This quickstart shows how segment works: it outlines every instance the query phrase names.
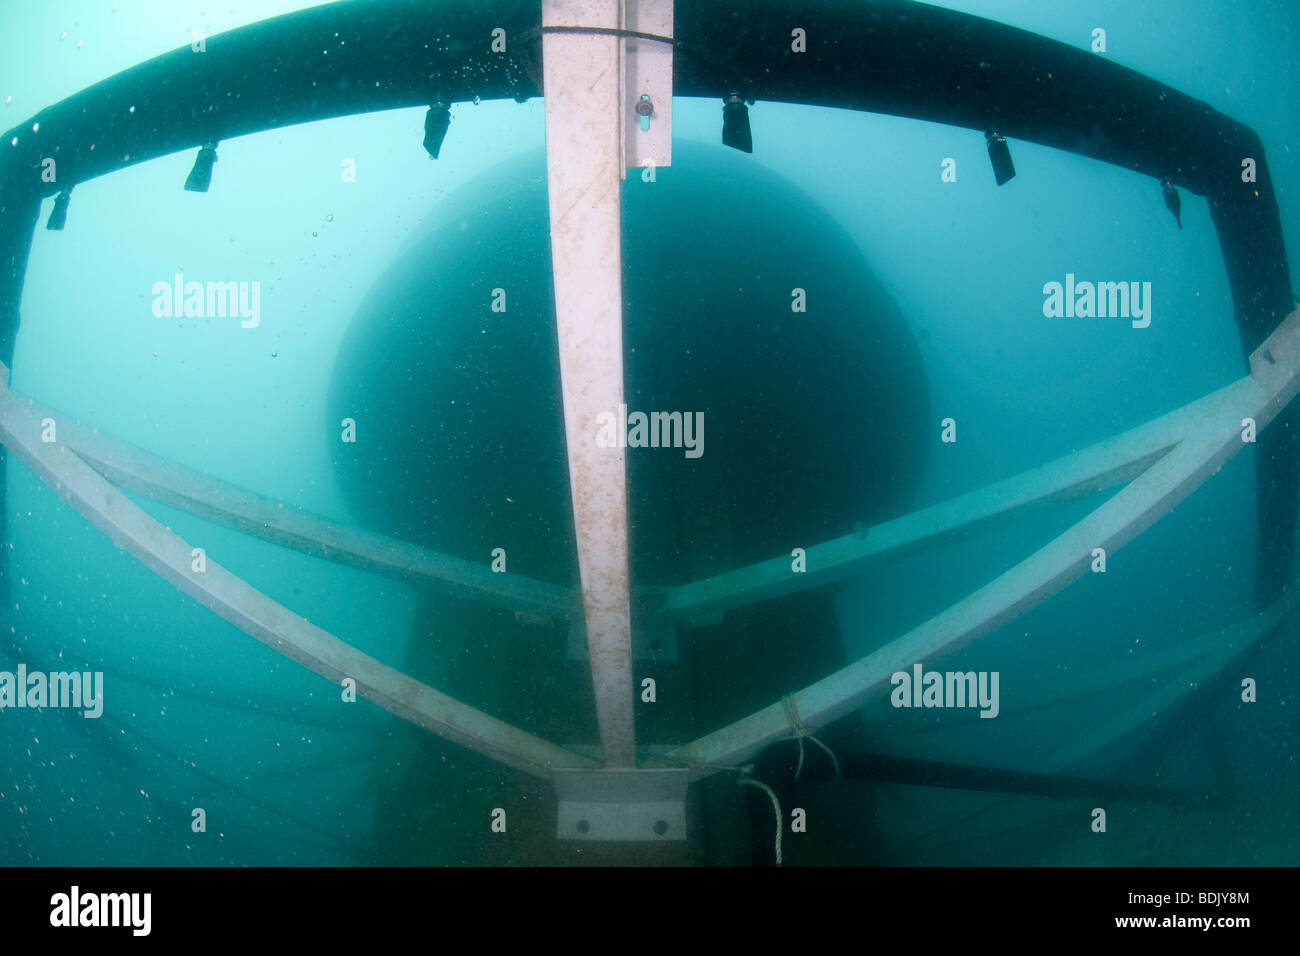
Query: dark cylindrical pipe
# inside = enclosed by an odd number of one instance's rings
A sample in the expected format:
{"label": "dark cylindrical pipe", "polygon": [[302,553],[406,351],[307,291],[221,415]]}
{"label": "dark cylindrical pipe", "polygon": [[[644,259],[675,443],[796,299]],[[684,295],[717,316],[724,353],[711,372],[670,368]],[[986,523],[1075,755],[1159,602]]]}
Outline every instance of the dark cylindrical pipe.
{"label": "dark cylindrical pipe", "polygon": [[52,210],[46,224],[46,230],[58,231],[64,229],[66,221],[72,187],[68,187],[56,196]]}
{"label": "dark cylindrical pipe", "polygon": [[722,141],[724,145],[748,153],[753,152],[752,136],[747,106],[740,94],[732,93],[724,101]]}
{"label": "dark cylindrical pipe", "polygon": [[448,106],[443,102],[439,101],[430,106],[425,119],[425,133],[423,141],[423,145],[431,158],[437,159],[450,124],[450,112]]}
{"label": "dark cylindrical pipe", "polygon": [[1182,229],[1181,216],[1181,203],[1180,196],[1176,188],[1168,178],[1162,181],[1162,192],[1164,200],[1166,206],[1174,217],[1180,230]]}
{"label": "dark cylindrical pipe", "polygon": [[215,144],[209,143],[201,148],[196,158],[195,163],[184,185],[185,191],[207,192],[210,186],[213,166],[217,160]]}
{"label": "dark cylindrical pipe", "polygon": [[1014,177],[1016,173],[1006,139],[999,133],[991,130],[986,133],[988,151],[995,175],[997,185],[1001,186]]}

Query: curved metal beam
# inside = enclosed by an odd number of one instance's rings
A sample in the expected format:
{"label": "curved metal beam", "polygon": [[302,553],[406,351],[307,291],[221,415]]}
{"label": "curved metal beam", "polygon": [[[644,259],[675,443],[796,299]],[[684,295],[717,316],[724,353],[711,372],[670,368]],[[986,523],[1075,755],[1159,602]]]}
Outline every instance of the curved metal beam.
{"label": "curved metal beam", "polygon": [[[1182,436],[1172,448],[1120,492],[1028,558],[915,629],[791,696],[804,725],[814,729],[849,713],[888,687],[892,674],[939,654],[952,651],[994,630],[1086,573],[1094,547],[1111,553],[1123,547],[1203,483],[1243,446],[1242,419],[1250,416],[1262,427],[1300,392],[1300,308],[1251,356],[1251,374],[1211,396],[1214,401],[1193,403],[1168,423],[1172,435]],[[700,778],[727,766],[736,766],[793,730],[784,701],[778,702],[663,756],[665,763],[690,766]]]}
{"label": "curved metal beam", "polygon": [[549,780],[553,770],[595,768],[595,762],[512,726],[453,699],[362,652],[277,603],[210,559],[202,573],[192,571],[192,546],[145,512],[64,444],[42,442],[42,421],[25,400],[7,387],[0,387],[0,441],[43,481],[117,545],[168,582],[263,644],[337,684],[344,678],[354,678],[358,694],[409,722],[514,767]]}
{"label": "curved metal beam", "polygon": [[365,571],[434,588],[444,594],[479,601],[553,623],[582,620],[581,600],[571,589],[514,573],[492,572],[486,565],[329,520],[290,503],[278,501],[179,465],[101,432],[23,395],[24,406],[35,418],[55,420],[62,441],[115,486],[261,540]]}

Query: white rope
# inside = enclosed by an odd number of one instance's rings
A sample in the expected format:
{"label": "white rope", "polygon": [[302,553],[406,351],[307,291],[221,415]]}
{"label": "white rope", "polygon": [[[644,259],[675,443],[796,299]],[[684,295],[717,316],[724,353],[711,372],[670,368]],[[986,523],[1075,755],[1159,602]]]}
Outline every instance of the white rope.
{"label": "white rope", "polygon": [[748,767],[737,782],[738,784],[755,786],[767,793],[773,805],[776,825],[775,846],[775,865],[779,867],[783,865],[782,849],[783,823],[781,810],[778,797],[770,786],[762,782],[748,777]]}
{"label": "white rope", "polygon": [[781,698],[787,721],[793,730],[790,738],[798,742],[798,758],[794,778],[795,782],[799,782],[805,758],[804,738],[808,739],[823,749],[829,757],[834,768],[835,780],[841,779],[840,763],[831,748],[818,738],[813,731],[801,721],[794,695],[786,695]]}
{"label": "white rope", "polygon": [[779,800],[774,790],[768,785],[749,776],[754,769],[753,764],[731,766],[727,765],[712,764],[705,762],[682,760],[665,755],[655,755],[652,759],[675,764],[693,769],[707,769],[717,771],[739,772],[738,785],[747,785],[759,788],[766,792],[773,805],[776,825],[775,846],[775,862],[778,867],[783,865],[782,843],[783,839],[783,820]]}
{"label": "white rope", "polygon": [[[655,759],[696,769],[739,772],[738,785],[754,786],[767,794],[773,805],[776,826],[774,848],[776,866],[783,866],[783,819],[779,799],[772,787],[751,777],[754,765],[728,766],[681,760],[660,754]],[[841,769],[837,758],[832,749],[817,737],[812,729],[806,726],[802,721],[793,695],[787,695],[782,698],[783,707],[792,731],[790,738],[798,742],[798,759],[794,777],[795,782],[799,782],[805,758],[804,739],[809,739],[826,753],[831,760],[837,781],[841,776]]]}

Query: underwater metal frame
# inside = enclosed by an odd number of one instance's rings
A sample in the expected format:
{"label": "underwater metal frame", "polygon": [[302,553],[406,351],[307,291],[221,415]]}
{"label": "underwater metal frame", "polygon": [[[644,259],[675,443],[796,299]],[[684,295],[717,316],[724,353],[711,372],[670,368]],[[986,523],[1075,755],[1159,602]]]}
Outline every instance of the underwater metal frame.
{"label": "underwater metal frame", "polygon": [[[549,779],[555,769],[595,769],[599,762],[511,727],[377,661],[293,613],[210,560],[203,575],[191,571],[192,547],[128,499],[114,483],[198,516],[296,550],[388,575],[408,578],[498,606],[572,614],[575,599],[562,589],[515,575],[489,575],[475,565],[396,540],[339,526],[297,508],[212,479],[92,430],[11,390],[6,367],[0,366],[0,441],[60,496],[117,543],[165,579],[263,643],[328,679],[357,678],[359,693],[402,718],[524,771]],[[871,559],[950,534],[1039,501],[1092,493],[1128,481],[1125,488],[1036,553],[915,629],[791,697],[804,726],[815,728],[856,708],[903,666],[990,632],[1085,573],[1095,546],[1111,552],[1125,545],[1217,472],[1242,447],[1241,421],[1251,417],[1262,430],[1300,390],[1300,308],[1252,355],[1252,374],[1146,424],[1046,465],[898,519],[807,549],[814,570],[795,576],[785,556],[672,590],[661,613],[679,614],[708,601],[714,613],[853,576]],[[646,757],[644,765],[690,766],[695,780],[738,765],[765,745],[794,731],[786,705],[777,703],[687,745]],[[1246,634],[1224,645],[1236,654],[1278,623],[1294,604],[1294,590],[1246,623]],[[44,419],[53,419],[69,440],[51,444],[40,441]]]}
{"label": "underwater metal frame", "polygon": [[[1001,24],[905,2],[872,4],[872,14],[814,3],[808,16],[844,37],[844,48],[870,48],[880,56],[830,64],[825,52],[800,65],[771,66],[780,6],[770,0],[753,3],[743,20],[703,3],[678,0],[674,41],[677,94],[767,99],[896,113],[1024,138],[1135,169],[1210,197],[1251,371],[1232,385],[1087,450],[936,506],[808,549],[808,573],[794,576],[785,556],[673,589],[662,597],[661,617],[688,622],[856,574],[871,560],[1046,498],[1071,496],[1129,482],[1122,491],[1030,557],[914,630],[786,699],[664,755],[642,747],[643,767],[689,767],[693,780],[736,765],[800,726],[815,728],[862,705],[902,665],[986,634],[1084,573],[1093,547],[1120,548],[1216,472],[1242,445],[1240,423],[1252,417],[1260,428],[1288,410],[1300,386],[1300,311],[1290,311],[1289,275],[1275,199],[1257,136],[1209,107],[1123,67]],[[387,0],[311,8],[214,37],[198,71],[182,50],[156,58],[43,111],[0,142],[0,362],[12,363],[26,260],[42,197],[126,165],[244,133],[349,113],[491,96],[523,98],[540,93],[538,3],[436,4]],[[419,580],[517,610],[576,622],[584,612],[577,593],[339,525],[176,466],[46,409],[8,388],[8,367],[0,364],[0,441],[60,496],[152,570],[255,638],[328,679],[356,678],[360,694],[417,725],[537,776],[600,768],[600,762],[523,732],[382,664],[306,621],[210,561],[204,575],[191,572],[191,547],[129,500],[119,486],[285,546],[381,573]],[[1260,612],[1227,647],[1235,652],[1263,634],[1291,610],[1289,538],[1295,527],[1296,429],[1266,431],[1275,453],[1260,456],[1260,537]],[[321,30],[351,30],[357,39],[330,71],[385,79],[324,89],[308,81]],[[276,111],[229,93],[257,80],[249,71],[281,72],[285,47],[301,57],[305,81],[289,83]],[[507,57],[464,52],[470,41],[502,23],[519,38]],[[1257,160],[1258,179],[1249,191],[1232,190],[1223,163],[1248,154]],[[419,26],[459,44],[458,61],[417,66],[432,55]],[[1101,115],[1121,117],[1083,144],[1072,134]],[[41,180],[41,157],[58,156],[62,176],[57,188]],[[60,445],[39,440],[44,418],[54,418],[68,439]],[[910,100],[900,100],[904,74],[884,68],[906,48]],[[815,82],[833,64],[837,83],[829,93]],[[1108,101],[1138,106],[1127,113],[1103,108]],[[947,79],[955,74],[966,79],[957,93]],[[1079,759],[1085,740],[1062,754]],[[279,58],[258,52],[273,42]],[[127,119],[125,103],[143,108]]]}

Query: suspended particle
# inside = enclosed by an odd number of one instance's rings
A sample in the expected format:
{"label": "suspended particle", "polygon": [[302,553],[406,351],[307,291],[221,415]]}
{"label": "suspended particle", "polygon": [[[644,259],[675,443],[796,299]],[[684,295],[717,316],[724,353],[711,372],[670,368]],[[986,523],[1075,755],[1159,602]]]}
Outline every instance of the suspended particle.
{"label": "suspended particle", "polygon": [[331,222],[334,221],[334,216],[331,214],[327,214],[326,219],[327,222]]}

